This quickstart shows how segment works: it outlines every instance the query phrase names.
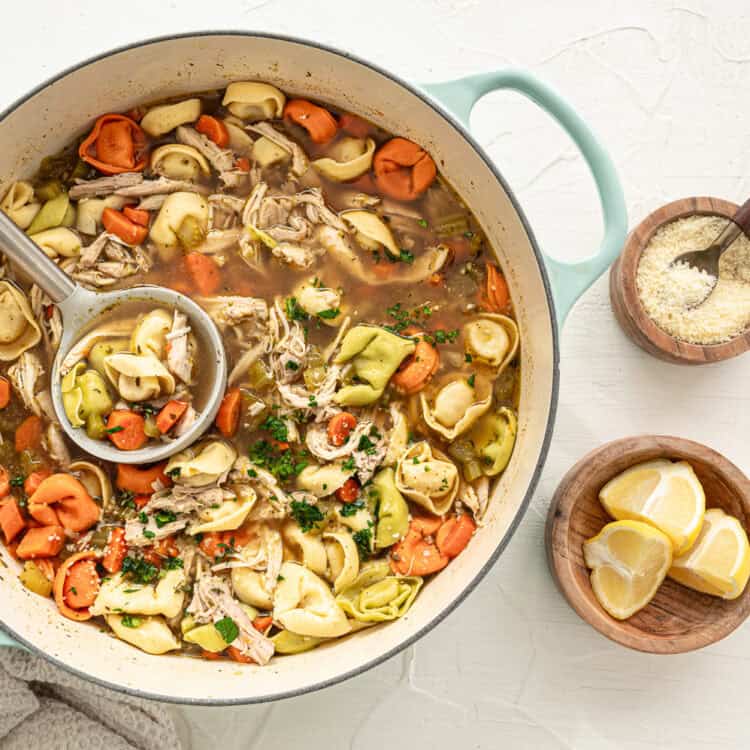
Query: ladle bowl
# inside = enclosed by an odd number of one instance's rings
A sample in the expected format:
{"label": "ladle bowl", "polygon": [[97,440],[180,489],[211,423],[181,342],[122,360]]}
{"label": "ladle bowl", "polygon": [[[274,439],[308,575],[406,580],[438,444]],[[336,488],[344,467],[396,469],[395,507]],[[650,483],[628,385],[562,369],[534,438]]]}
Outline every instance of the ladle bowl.
{"label": "ladle bowl", "polygon": [[[225,391],[227,376],[226,357],[220,333],[210,316],[190,298],[174,290],[154,285],[144,285],[107,292],[93,292],[77,284],[43,253],[39,247],[4,214],[0,211],[0,247],[3,253],[44,291],[62,312],[63,334],[53,363],[51,375],[51,395],[55,414],[67,436],[85,452],[105,461],[132,464],[146,464],[163,460],[191,444],[212,425]],[[73,427],[65,413],[61,388],[61,365],[73,346],[94,326],[94,322],[115,308],[131,302],[147,302],[184,312],[200,346],[199,379],[207,384],[205,399],[195,422],[178,438],[149,444],[138,450],[120,450],[107,442],[90,438],[83,429]]]}

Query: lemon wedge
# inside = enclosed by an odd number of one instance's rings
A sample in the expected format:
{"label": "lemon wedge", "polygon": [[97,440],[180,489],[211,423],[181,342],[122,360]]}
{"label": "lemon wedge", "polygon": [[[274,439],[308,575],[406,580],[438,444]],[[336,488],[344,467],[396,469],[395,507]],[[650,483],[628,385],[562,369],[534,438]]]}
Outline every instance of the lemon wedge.
{"label": "lemon wedge", "polygon": [[607,524],[600,533],[584,542],[583,548],[585,564],[592,569],[590,577],[595,596],[604,609],[613,617],[621,620],[629,617],[648,604],[663,581],[672,563],[672,544],[668,536],[652,526],[639,521],[622,520]]}
{"label": "lemon wedge", "polygon": [[692,589],[726,599],[734,599],[740,596],[744,590],[750,576],[750,547],[746,532],[738,520],[719,509],[709,509],[705,514],[702,528],[694,545],[688,553],[674,559],[672,566],[668,574],[670,578]]}
{"label": "lemon wedge", "polygon": [[691,549],[701,529],[705,508],[705,495],[702,487],[690,464],[685,461],[673,462],[663,458],[634,465],[609,481],[599,493],[599,500],[612,517],[619,520],[636,520],[650,524],[666,534],[671,539],[676,557]]}

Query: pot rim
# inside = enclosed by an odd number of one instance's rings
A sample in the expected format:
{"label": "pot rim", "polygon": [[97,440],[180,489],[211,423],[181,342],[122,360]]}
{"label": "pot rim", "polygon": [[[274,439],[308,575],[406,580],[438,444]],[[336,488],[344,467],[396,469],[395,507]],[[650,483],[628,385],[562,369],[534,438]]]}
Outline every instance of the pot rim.
{"label": "pot rim", "polygon": [[446,120],[471,146],[488,168],[506,193],[527,235],[541,278],[548,306],[552,341],[552,381],[547,421],[537,461],[523,498],[512,520],[492,553],[478,572],[452,601],[410,636],[389,650],[379,654],[345,673],[296,689],[257,697],[225,698],[185,698],[123,686],[89,674],[70,665],[38,648],[0,620],[0,624],[9,634],[29,651],[84,680],[133,697],[181,705],[210,706],[254,705],[287,699],[318,691],[345,681],[364,673],[386,661],[414,644],[439,624],[458,607],[487,575],[507,546],[527,511],[547,458],[554,429],[559,393],[559,331],[549,276],[534,233],[514,193],[487,153],[455,115],[419,87],[376,64],[346,51],[301,37],[258,31],[224,29],[175,33],[152,37],[118,46],[73,64],[45,80],[14,101],[0,112],[0,124],[19,107],[59,80],[103,59],[134,49],[186,38],[233,36],[268,39],[302,45],[327,52],[359,64],[403,87]]}

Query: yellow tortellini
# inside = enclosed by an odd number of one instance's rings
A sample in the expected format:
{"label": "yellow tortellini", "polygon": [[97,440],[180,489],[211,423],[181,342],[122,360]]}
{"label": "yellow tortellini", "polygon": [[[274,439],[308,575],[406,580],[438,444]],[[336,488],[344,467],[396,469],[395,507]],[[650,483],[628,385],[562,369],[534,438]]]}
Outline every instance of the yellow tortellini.
{"label": "yellow tortellini", "polygon": [[34,316],[25,293],[11,282],[6,280],[0,280],[0,361],[12,361],[19,357],[22,353],[38,344],[41,339],[41,330]]}
{"label": "yellow tortellini", "polygon": [[304,468],[297,478],[296,483],[298,488],[319,497],[325,497],[332,494],[344,484],[355,472],[354,468],[344,470],[342,460],[320,466],[311,465]]}
{"label": "yellow tortellini", "polygon": [[159,360],[149,355],[139,355],[127,352],[122,352],[107,356],[104,360],[104,368],[108,378],[123,399],[130,402],[140,402],[171,395],[175,389],[175,380],[173,376]]}
{"label": "yellow tortellini", "polygon": [[337,326],[342,322],[343,316],[340,311],[342,295],[339,291],[322,286],[317,279],[306,280],[296,287],[294,294],[300,307],[311,316],[315,317],[323,323],[328,325]]}
{"label": "yellow tortellini", "polygon": [[108,507],[111,501],[113,495],[111,482],[107,474],[97,465],[85,460],[78,460],[70,463],[68,467],[70,471],[75,473],[81,482],[92,497],[100,502],[104,508]]}
{"label": "yellow tortellini", "polygon": [[194,147],[182,144],[166,144],[155,149],[151,155],[151,169],[154,173],[171,179],[193,181],[197,180],[202,173],[205,177],[210,175],[210,166],[206,158]]}
{"label": "yellow tortellini", "polygon": [[165,309],[158,308],[149,312],[138,321],[131,337],[129,349],[132,353],[138,355],[150,355],[162,361],[166,354],[166,336],[172,328],[172,315]]}
{"label": "yellow tortellini", "polygon": [[171,457],[166,468],[166,473],[173,477],[175,482],[189,486],[198,487],[214,483],[227,474],[237,458],[237,453],[234,447],[228,443],[220,440],[214,440],[197,444]]}
{"label": "yellow tortellini", "polygon": [[407,533],[409,522],[409,510],[406,502],[396,486],[395,475],[393,468],[385,468],[378,472],[372,480],[372,488],[370,492],[378,504],[378,520],[374,538],[375,549],[383,549],[389,547],[399,541]]}
{"label": "yellow tortellini", "polygon": [[357,545],[349,531],[332,531],[323,533],[329,570],[329,578],[333,581],[334,592],[338,593],[352,583],[357,577],[359,570],[360,559]]}
{"label": "yellow tortellini", "polygon": [[446,457],[434,448],[426,441],[420,441],[409,448],[399,460],[396,471],[396,487],[406,497],[436,515],[443,515],[448,512],[458,493],[460,477],[456,466]]}
{"label": "yellow tortellini", "polygon": [[285,95],[277,88],[269,84],[260,82],[234,82],[227,86],[222,102],[232,114],[243,120],[256,121],[260,120],[281,118],[286,100]]}
{"label": "yellow tortellini", "polygon": [[145,114],[140,123],[144,131],[153,137],[158,137],[166,134],[179,126],[197,121],[201,114],[201,101],[197,97],[172,104],[160,105],[152,108]]}
{"label": "yellow tortellini", "polygon": [[337,141],[330,150],[328,156],[312,161],[313,167],[324,176],[332,181],[343,182],[355,179],[368,171],[372,164],[376,144],[372,138],[363,139],[352,137],[344,137]]}
{"label": "yellow tortellini", "polygon": [[505,315],[485,313],[478,316],[463,327],[463,335],[467,352],[471,355],[473,359],[490,366],[499,372],[510,362],[517,353],[519,340],[519,333],[516,323]]}
{"label": "yellow tortellini", "polygon": [[505,469],[510,460],[515,442],[517,431],[517,418],[514,412],[506,407],[502,407],[498,411],[485,414],[474,426],[467,435],[480,459],[481,471],[488,476],[495,476]]}
{"label": "yellow tortellini", "polygon": [[287,655],[301,653],[313,649],[326,639],[307,636],[299,635],[283,629],[271,638],[275,647],[275,653]]}
{"label": "yellow tortellini", "polygon": [[273,617],[282,627],[296,634],[323,638],[338,637],[349,632],[351,627],[343,611],[337,604],[333,594],[326,582],[302,565],[292,562],[284,562],[281,567],[279,582],[274,593]]}
{"label": "yellow tortellini", "polygon": [[60,257],[75,257],[79,255],[81,251],[82,245],[80,237],[71,229],[64,227],[55,227],[30,235],[30,237],[43,251],[47,256],[53,259]]}
{"label": "yellow tortellini", "polygon": [[27,234],[32,235],[54,227],[69,227],[74,223],[76,214],[75,209],[71,204],[67,193],[63,192],[58,195],[45,202],[27,229]]}
{"label": "yellow tortellini", "polygon": [[255,141],[253,146],[252,155],[255,162],[263,168],[265,168],[286,160],[290,159],[292,155],[290,151],[279,144],[264,136],[262,136]]}
{"label": "yellow tortellini", "polygon": [[230,117],[223,120],[229,136],[229,148],[240,156],[251,157],[253,149],[253,140],[247,133],[241,125],[240,121],[230,116]]}
{"label": "yellow tortellini", "polygon": [[63,405],[67,417],[73,427],[78,428],[85,425],[87,434],[93,439],[101,439],[104,435],[104,416],[112,411],[113,403],[106,384],[100,373],[92,369],[86,369],[84,362],[79,362],[61,379],[61,389]]}
{"label": "yellow tortellini", "polygon": [[393,258],[400,258],[400,250],[388,225],[375,212],[363,210],[350,210],[341,213],[341,218],[355,230],[357,242],[367,250],[376,251],[384,249],[387,254]]}
{"label": "yellow tortellini", "polygon": [[251,488],[244,486],[234,499],[225,500],[216,507],[209,507],[198,511],[198,521],[188,528],[188,533],[193,534],[235,530],[241,526],[252,509],[256,499],[256,494]]}
{"label": "yellow tortellini", "polygon": [[394,466],[408,445],[409,428],[407,420],[403,410],[399,404],[395,403],[391,405],[390,410],[392,425],[389,435],[387,450],[382,463],[383,466]]}
{"label": "yellow tortellini", "polygon": [[189,243],[191,247],[196,244],[207,234],[209,211],[208,202],[198,193],[180,191],[168,195],[150,229],[149,237],[157,247],[163,259],[170,260],[185,241],[184,225],[188,225],[192,236]]}
{"label": "yellow tortellini", "polygon": [[467,378],[453,379],[439,389],[431,400],[423,391],[420,396],[423,417],[428,426],[450,441],[467,430],[476,420],[490,408],[492,398],[491,383],[484,377],[475,375],[474,385],[470,384]]}
{"label": "yellow tortellini", "polygon": [[27,229],[41,208],[41,203],[36,200],[33,187],[28,181],[18,181],[11,184],[0,205],[0,209],[21,229]]}
{"label": "yellow tortellini", "polygon": [[406,614],[422,585],[423,578],[415,576],[392,576],[387,560],[377,560],[363,565],[357,579],[347,588],[338,595],[336,600],[340,607],[351,617],[360,622],[371,623],[394,620]]}
{"label": "yellow tortellini", "polygon": [[346,385],[339,389],[335,396],[335,401],[341,405],[363,406],[373,403],[381,396],[389,380],[405,357],[412,353],[416,346],[414,342],[374,326],[366,325],[357,325],[344,336],[339,353],[334,360],[336,364],[351,362],[355,374],[361,383]]}
{"label": "yellow tortellini", "polygon": [[304,532],[294,520],[288,520],[282,528],[282,536],[285,543],[292,551],[302,564],[313,572],[319,575],[325,575],[328,567],[328,557],[324,543],[319,535]]}
{"label": "yellow tortellini", "polygon": [[92,615],[118,614],[117,613],[152,615],[163,615],[167,618],[175,617],[182,611],[184,600],[183,586],[186,580],[185,573],[182,569],[169,570],[155,585],[138,584],[119,573],[103,580],[96,599],[90,610]]}
{"label": "yellow tortellini", "polygon": [[106,622],[118,638],[137,647],[147,653],[157,655],[180,649],[181,645],[163,618],[156,616],[148,616],[140,617],[113,613],[105,616]]}
{"label": "yellow tortellini", "polygon": [[231,569],[231,582],[234,593],[241,602],[265,610],[271,610],[273,606],[273,593],[268,590],[265,574],[248,568],[235,567]]}
{"label": "yellow tortellini", "polygon": [[89,365],[103,376],[107,377],[107,375],[104,363],[105,359],[112,354],[129,351],[130,341],[125,338],[120,339],[109,339],[97,342],[92,345],[89,351],[88,358]]}

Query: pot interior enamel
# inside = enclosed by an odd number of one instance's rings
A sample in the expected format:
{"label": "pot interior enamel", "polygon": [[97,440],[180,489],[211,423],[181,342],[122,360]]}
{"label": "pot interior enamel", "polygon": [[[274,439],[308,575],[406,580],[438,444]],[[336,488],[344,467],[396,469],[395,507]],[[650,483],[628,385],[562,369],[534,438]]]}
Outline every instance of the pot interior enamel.
{"label": "pot interior enamel", "polygon": [[522,347],[522,393],[517,444],[510,464],[500,480],[483,526],[465,552],[427,585],[406,617],[389,624],[364,630],[336,643],[297,656],[277,658],[264,668],[176,656],[155,657],[141,652],[88,624],[69,621],[58,614],[54,604],[27,591],[17,580],[18,566],[2,548],[0,570],[0,622],[15,638],[77,673],[119,689],[167,700],[190,703],[246,703],[274,699],[318,688],[364,670],[400,650],[445,616],[482,577],[510,538],[525,509],[547,449],[556,397],[556,346],[553,313],[538,255],[514,201],[485,159],[460,128],[419,95],[382,72],[339,53],[298,41],[244,34],[207,34],[157,40],[110,54],[64,74],[18,104],[0,121],[0,174],[3,192],[11,180],[31,176],[41,158],[54,152],[89,127],[92,120],[103,112],[126,110],[138,103],[195,91],[222,87],[232,80],[263,79],[293,94],[311,96],[363,115],[392,132],[417,141],[430,152],[481,223],[508,278],[520,328]]}

